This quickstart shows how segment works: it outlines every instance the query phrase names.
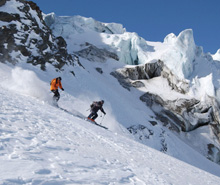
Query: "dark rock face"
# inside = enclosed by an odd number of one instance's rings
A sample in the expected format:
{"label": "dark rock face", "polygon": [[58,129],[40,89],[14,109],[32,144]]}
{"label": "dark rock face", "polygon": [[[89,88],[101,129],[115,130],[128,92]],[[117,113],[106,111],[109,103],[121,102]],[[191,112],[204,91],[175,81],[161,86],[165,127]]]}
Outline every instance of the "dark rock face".
{"label": "dark rock face", "polygon": [[[202,103],[198,100],[194,99],[179,99],[171,101],[169,100],[164,100],[158,95],[147,92],[140,97],[140,100],[146,103],[147,106],[152,108],[157,116],[157,118],[167,125],[168,123],[172,125],[172,130],[180,131],[190,131],[204,125],[211,124],[214,122],[219,122],[219,115],[217,107],[220,107],[215,103],[215,110],[214,112],[213,105],[216,101],[211,99],[207,103]],[[183,94],[187,92],[189,88],[188,82],[181,80],[177,77],[165,66],[161,60],[151,63],[147,63],[144,65],[140,65],[128,68],[123,68],[111,73],[114,77],[118,79],[119,83],[125,88],[129,90],[132,87],[141,87],[145,85],[138,80],[147,80],[152,78],[161,76],[167,80],[172,89],[178,92]],[[158,110],[154,110],[154,106],[161,107],[159,113]]]}
{"label": "dark rock face", "polygon": [[15,21],[20,21],[20,15],[18,14],[11,14],[4,12],[0,12],[0,21],[8,22]]}
{"label": "dark rock face", "polygon": [[[119,76],[123,78],[123,81],[130,82],[130,87],[135,86],[136,86],[136,84],[138,80],[145,80],[161,76],[167,80],[169,85],[176,91],[181,93],[185,93],[188,92],[189,85],[187,81],[184,81],[180,79],[172,73],[162,61],[158,60],[158,61],[150,63],[147,63],[143,65],[134,66],[134,67],[120,69],[116,71],[111,73],[114,76],[122,83],[117,76]],[[135,80],[136,82],[136,83],[132,83],[131,80]]]}
{"label": "dark rock face", "polygon": [[[154,141],[154,139],[158,140],[156,142],[157,147],[156,148],[160,151],[167,154],[168,146],[166,142],[166,134],[164,130],[162,129],[160,133],[154,133],[154,130],[147,127],[148,126],[143,125],[139,124],[141,125],[135,125],[128,128],[128,131],[132,134],[144,144],[148,144],[149,146],[148,140],[149,142],[152,138]],[[153,125],[156,123],[150,123]],[[158,134],[160,135],[157,135]]]}
{"label": "dark rock face", "polygon": [[[159,122],[164,126],[177,133],[184,132],[189,132],[195,130],[200,127],[204,126],[208,126],[212,131],[220,143],[220,128],[219,124],[220,120],[220,114],[219,105],[217,101],[212,97],[207,96],[205,102],[201,102],[195,98],[187,99],[182,98],[173,100],[166,100],[159,96],[159,95],[146,92],[140,98],[146,105],[151,108],[155,115],[155,119]],[[164,64],[161,60],[154,62],[127,68],[123,68],[111,73],[118,81],[122,86],[128,90],[132,88],[146,87],[142,81],[157,77],[161,77],[167,80],[168,83],[172,90],[177,92],[183,94],[187,93],[189,89],[189,85],[187,81],[184,81],[175,76]],[[133,134],[138,136],[141,140],[149,138],[149,130],[146,126],[136,127],[134,126],[127,129]],[[207,155],[210,160],[220,163],[220,149],[214,144],[210,143],[207,147],[209,152]]]}
{"label": "dark rock face", "polygon": [[129,79],[119,72],[111,72],[110,74],[116,78],[120,84],[121,86],[130,91],[131,86],[132,87],[131,83]]}
{"label": "dark rock face", "polygon": [[[195,99],[179,99],[172,101],[164,101],[160,96],[149,93],[146,93],[140,97],[141,100],[146,103],[147,106],[152,107],[152,108],[157,116],[157,117],[161,122],[165,122],[164,117],[167,118],[167,124],[170,124],[173,129],[176,130],[179,128],[181,131],[188,132],[194,130],[199,127],[205,125],[212,124],[216,121],[212,118],[214,113],[211,104],[204,104],[199,101]],[[154,111],[154,106],[160,106],[161,108],[160,112],[158,112],[158,109]]]}
{"label": "dark rock face", "polygon": [[75,53],[76,54],[83,58],[85,58],[90,61],[103,62],[107,61],[106,60],[106,59],[111,58],[118,61],[119,60],[118,56],[114,53],[106,50],[107,49],[100,49],[93,45],[89,43],[85,43],[86,48],[83,49]]}
{"label": "dark rock face", "polygon": [[[46,25],[42,17],[42,13],[37,5],[31,1],[17,0],[18,4],[18,7],[14,7],[14,13],[0,12],[0,20],[3,26],[0,29],[0,61],[4,63],[8,62],[14,64],[14,65],[19,62],[25,62],[30,63],[34,65],[39,65],[42,70],[46,70],[46,64],[49,63],[59,70],[66,64],[73,64],[74,60],[71,55],[68,54],[66,47],[67,46],[65,40],[61,37],[54,37],[50,29]],[[1,7],[7,6],[7,4],[12,2],[4,0],[0,2]],[[16,12],[19,10],[20,14]]]}
{"label": "dark rock face", "polygon": [[216,147],[216,146],[212,144],[208,144],[208,145],[207,149],[208,147],[208,153],[207,158],[212,161],[218,164],[220,164],[220,149]]}
{"label": "dark rock face", "polygon": [[0,6],[3,6],[6,2],[6,0],[1,0],[0,2]]}

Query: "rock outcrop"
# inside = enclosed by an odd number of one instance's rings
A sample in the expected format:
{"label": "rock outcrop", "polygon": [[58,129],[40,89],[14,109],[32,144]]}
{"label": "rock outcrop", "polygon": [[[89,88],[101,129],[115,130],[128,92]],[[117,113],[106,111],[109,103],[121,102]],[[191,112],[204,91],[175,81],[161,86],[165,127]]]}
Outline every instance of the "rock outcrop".
{"label": "rock outcrop", "polygon": [[118,61],[119,59],[117,55],[116,54],[105,49],[102,49],[98,48],[95,46],[91,44],[86,42],[84,46],[85,48],[77,52],[74,53],[80,56],[80,57],[85,58],[90,61],[103,62],[104,62],[109,58],[111,58]]}
{"label": "rock outcrop", "polygon": [[[0,28],[0,62],[6,63],[8,62],[14,64],[14,65],[19,62],[25,62],[30,63],[34,65],[39,65],[42,70],[46,70],[46,64],[49,63],[59,70],[66,64],[73,64],[74,60],[71,55],[67,52],[65,40],[61,37],[54,37],[50,29],[46,25],[42,17],[42,13],[39,8],[36,4],[30,1],[19,0],[13,1],[5,0],[0,2],[0,21],[2,26]],[[12,10],[8,12],[4,11],[4,6],[7,4],[11,4],[13,3],[17,3]]]}
{"label": "rock outcrop", "polygon": [[[215,98],[207,95],[205,101],[201,101],[194,98],[180,98],[172,100],[167,100],[157,94],[154,94],[150,92],[145,92],[140,98],[146,105],[151,108],[155,115],[155,119],[169,129],[178,133],[185,132],[189,132],[198,129],[199,127],[206,126],[210,127],[216,138],[220,142],[220,130],[219,121],[220,123],[219,105]],[[111,73],[114,77],[118,79],[119,83],[128,90],[132,88],[139,88],[145,86],[143,82],[144,80],[148,80],[157,77],[161,77],[165,79],[173,91],[175,91],[184,95],[188,93],[189,89],[189,84],[187,80],[182,80],[172,73],[166,65],[162,61],[158,60],[159,61],[154,61],[141,65],[123,68]],[[207,144],[207,151],[206,157],[215,162],[220,163],[220,152],[219,144],[217,145],[211,142]],[[154,133],[149,132],[149,128],[143,125],[138,126],[134,126],[127,128],[133,135],[138,134],[139,139],[149,139],[149,136]],[[161,143],[161,147],[164,152],[165,145],[165,141]],[[157,123],[154,122],[156,126]]]}
{"label": "rock outcrop", "polygon": [[[110,73],[118,79],[121,84],[125,82],[128,84],[130,83],[130,87],[135,86],[135,83],[139,80],[145,80],[161,76],[166,79],[171,87],[176,91],[181,93],[185,93],[188,92],[189,86],[189,85],[188,81],[179,79],[178,77],[173,74],[161,60],[156,61],[155,59],[154,61],[145,64],[127,68],[119,69],[114,72]],[[133,84],[132,81],[135,81]]]}

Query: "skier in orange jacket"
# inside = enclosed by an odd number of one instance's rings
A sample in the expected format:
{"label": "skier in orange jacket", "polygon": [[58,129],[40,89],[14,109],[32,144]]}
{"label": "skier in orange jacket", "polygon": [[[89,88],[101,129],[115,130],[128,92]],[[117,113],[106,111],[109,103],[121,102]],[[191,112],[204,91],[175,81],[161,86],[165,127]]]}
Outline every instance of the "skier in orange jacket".
{"label": "skier in orange jacket", "polygon": [[53,98],[55,102],[56,101],[57,102],[60,98],[60,93],[59,95],[58,87],[63,91],[65,90],[63,89],[61,81],[63,79],[60,77],[56,78],[55,78],[51,81],[50,85],[51,85],[50,89],[54,94]]}

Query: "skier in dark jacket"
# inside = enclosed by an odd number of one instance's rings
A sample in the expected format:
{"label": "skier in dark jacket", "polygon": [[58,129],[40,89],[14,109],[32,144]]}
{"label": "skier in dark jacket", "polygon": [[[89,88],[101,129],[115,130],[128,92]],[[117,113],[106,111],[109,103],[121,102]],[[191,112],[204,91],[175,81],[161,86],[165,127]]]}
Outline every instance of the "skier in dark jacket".
{"label": "skier in dark jacket", "polygon": [[104,100],[100,100],[102,101],[95,102],[94,101],[92,105],[90,105],[91,109],[91,112],[89,116],[88,117],[89,120],[94,121],[98,116],[97,112],[100,110],[102,112],[104,113],[102,114],[106,114],[103,108],[102,107],[104,103]]}

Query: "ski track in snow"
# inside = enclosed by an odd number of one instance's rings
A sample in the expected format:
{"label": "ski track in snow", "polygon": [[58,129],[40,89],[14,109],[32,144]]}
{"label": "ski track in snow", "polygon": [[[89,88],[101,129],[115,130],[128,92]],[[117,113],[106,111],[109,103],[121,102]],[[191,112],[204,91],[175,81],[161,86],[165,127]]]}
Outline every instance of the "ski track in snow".
{"label": "ski track in snow", "polygon": [[76,117],[48,104],[29,96],[20,95],[2,88],[0,92],[1,101],[0,120],[1,127],[0,130],[0,160],[1,164],[0,173],[1,184],[62,184],[173,184],[191,184],[187,182],[198,182],[195,184],[219,184],[219,178],[205,172],[154,150],[138,143],[126,137],[120,136],[116,133],[92,125],[88,122]]}

